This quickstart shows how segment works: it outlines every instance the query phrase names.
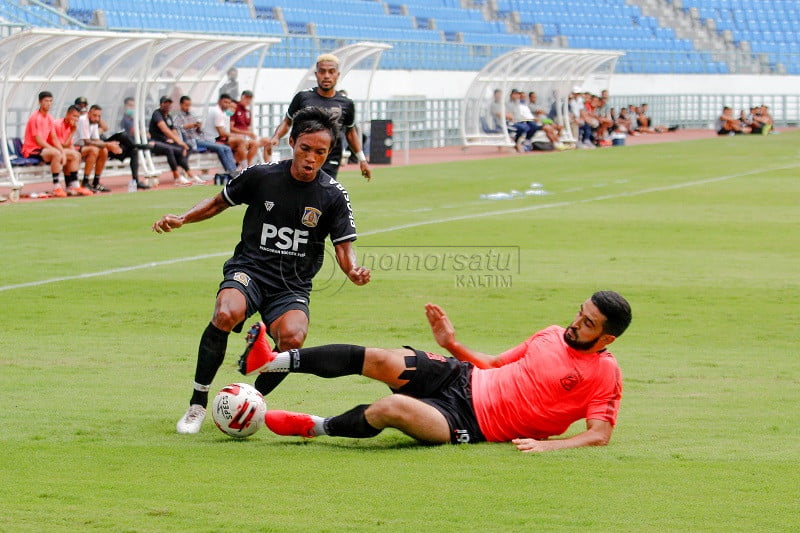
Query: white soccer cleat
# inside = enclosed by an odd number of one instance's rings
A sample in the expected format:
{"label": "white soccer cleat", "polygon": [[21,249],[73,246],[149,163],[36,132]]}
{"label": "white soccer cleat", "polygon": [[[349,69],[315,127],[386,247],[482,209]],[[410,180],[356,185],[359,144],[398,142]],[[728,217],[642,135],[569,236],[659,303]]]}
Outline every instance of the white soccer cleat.
{"label": "white soccer cleat", "polygon": [[199,433],[204,419],[206,415],[206,408],[198,404],[194,404],[189,406],[186,412],[181,419],[177,422],[176,429],[179,434],[194,434]]}

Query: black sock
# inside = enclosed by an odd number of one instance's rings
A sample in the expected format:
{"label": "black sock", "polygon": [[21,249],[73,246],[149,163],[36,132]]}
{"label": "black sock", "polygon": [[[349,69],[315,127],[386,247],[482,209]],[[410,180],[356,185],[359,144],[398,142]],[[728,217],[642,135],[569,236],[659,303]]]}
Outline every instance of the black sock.
{"label": "black sock", "polygon": [[286,377],[287,373],[270,372],[260,373],[253,386],[264,396],[265,396],[272,392]]}
{"label": "black sock", "polygon": [[[202,385],[210,385],[224,359],[226,351],[229,332],[221,330],[209,323],[201,337],[198,353],[198,357],[195,375],[195,382]],[[205,407],[208,402],[208,392],[195,390],[189,404],[198,404]]]}
{"label": "black sock", "polygon": [[58,185],[59,181],[59,173],[52,173],[52,180],[53,184]]}
{"label": "black sock", "polygon": [[77,182],[78,180],[78,173],[77,171],[69,174],[69,181],[72,182]]}
{"label": "black sock", "polygon": [[96,187],[99,185],[100,181],[100,175],[95,175],[93,181],[93,186]]}
{"label": "black sock", "polygon": [[326,419],[324,423],[326,433],[330,436],[334,436],[356,438],[366,438],[373,437],[380,433],[383,429],[377,429],[369,425],[364,414],[369,405],[362,404],[340,415]]}
{"label": "black sock", "polygon": [[291,372],[308,373],[327,378],[362,374],[365,355],[365,347],[361,346],[340,344],[329,345],[291,350]]}

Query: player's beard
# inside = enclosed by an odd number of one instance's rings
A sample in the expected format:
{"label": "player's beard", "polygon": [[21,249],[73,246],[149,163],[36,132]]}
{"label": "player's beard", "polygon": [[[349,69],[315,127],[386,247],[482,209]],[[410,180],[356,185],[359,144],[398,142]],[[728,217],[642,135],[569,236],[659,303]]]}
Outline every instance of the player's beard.
{"label": "player's beard", "polygon": [[[596,344],[599,339],[601,335],[591,340],[582,342],[577,340],[577,335],[576,330],[571,328],[567,328],[563,335],[564,340],[568,346],[576,350],[583,351],[587,351]],[[570,331],[575,335],[575,339],[571,339],[567,336]]]}

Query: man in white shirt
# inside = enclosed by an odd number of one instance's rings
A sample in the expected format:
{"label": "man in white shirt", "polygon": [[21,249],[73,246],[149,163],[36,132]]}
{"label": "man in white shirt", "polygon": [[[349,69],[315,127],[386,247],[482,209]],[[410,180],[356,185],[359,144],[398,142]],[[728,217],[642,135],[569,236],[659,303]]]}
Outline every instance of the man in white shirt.
{"label": "man in white shirt", "polygon": [[203,132],[207,140],[211,140],[229,146],[233,152],[238,167],[243,168],[247,166],[248,144],[248,140],[242,136],[236,135],[231,135],[231,127],[230,129],[231,117],[235,111],[232,108],[233,101],[228,94],[221,94],[218,100],[218,105],[210,108],[203,124]]}
{"label": "man in white shirt", "polygon": [[[89,188],[94,192],[109,192],[109,190],[100,183],[101,175],[110,152],[114,154],[119,154],[123,152],[117,141],[106,141],[101,138],[102,107],[95,104],[90,107],[88,112],[79,117],[77,127],[77,143],[80,147],[81,157],[85,162],[82,186]],[[88,178],[93,175],[91,186]]]}

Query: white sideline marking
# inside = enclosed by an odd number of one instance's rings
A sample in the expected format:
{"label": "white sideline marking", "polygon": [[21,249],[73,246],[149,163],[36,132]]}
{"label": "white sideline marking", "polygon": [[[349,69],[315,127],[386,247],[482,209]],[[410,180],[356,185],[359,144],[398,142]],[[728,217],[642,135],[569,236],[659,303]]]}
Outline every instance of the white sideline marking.
{"label": "white sideline marking", "polygon": [[[774,171],[798,168],[800,163],[786,166],[753,170],[747,172],[716,177],[670,185],[649,188],[640,190],[604,195],[578,200],[555,202],[508,209],[490,211],[431,220],[420,221],[362,232],[358,236],[366,236],[402,230],[433,224],[438,224],[478,218],[487,217],[577,205],[612,199],[631,197],[658,192],[673,190],[712,183]],[[16,289],[39,286],[54,283],[79,279],[84,279],[154,267],[230,255],[233,251],[226,251],[161,261],[152,262],[126,267],[122,267],[96,272],[80,274],[4,286],[0,286],[0,292]]]}

